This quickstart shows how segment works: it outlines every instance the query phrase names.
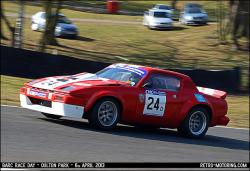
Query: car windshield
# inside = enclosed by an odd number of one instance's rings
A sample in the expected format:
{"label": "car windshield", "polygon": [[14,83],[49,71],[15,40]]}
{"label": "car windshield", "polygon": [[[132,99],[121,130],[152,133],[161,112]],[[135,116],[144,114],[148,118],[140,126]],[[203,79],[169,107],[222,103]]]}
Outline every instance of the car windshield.
{"label": "car windshield", "polygon": [[191,14],[194,13],[202,13],[202,10],[199,8],[189,8],[191,9],[187,9],[186,12]]}
{"label": "car windshield", "polygon": [[168,13],[166,12],[154,12],[154,17],[157,18],[170,18]]}
{"label": "car windshield", "polygon": [[170,10],[172,9],[168,6],[162,5],[156,6],[158,9],[169,10]]}
{"label": "car windshield", "polygon": [[132,86],[134,86],[141,80],[143,76],[132,71],[126,70],[128,69],[114,68],[110,68],[108,67],[96,73],[97,76],[103,78],[119,81],[126,82],[130,84]]}
{"label": "car windshield", "polygon": [[59,16],[58,21],[58,23],[71,24],[70,20],[66,17],[64,16]]}

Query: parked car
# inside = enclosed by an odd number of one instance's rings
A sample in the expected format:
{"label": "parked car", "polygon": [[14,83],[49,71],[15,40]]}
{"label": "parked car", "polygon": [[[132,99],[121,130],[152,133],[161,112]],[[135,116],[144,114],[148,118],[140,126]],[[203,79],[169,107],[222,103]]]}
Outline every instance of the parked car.
{"label": "parked car", "polygon": [[144,25],[151,29],[155,29],[172,28],[173,26],[173,19],[172,21],[171,16],[167,11],[163,10],[155,9],[150,9],[144,13],[143,25]]}
{"label": "parked car", "polygon": [[180,19],[179,19],[182,24],[207,24],[208,20],[208,14],[203,10],[201,5],[197,4],[189,3],[185,5],[184,8],[183,12],[180,13]]}
{"label": "parked car", "polygon": [[172,7],[168,5],[162,4],[157,4],[151,9],[155,9],[158,10],[156,9],[162,10],[166,10],[170,15],[172,17],[174,9],[172,9]]}
{"label": "parked car", "polygon": [[[60,13],[58,19],[57,24],[55,30],[55,36],[62,36],[73,37],[77,37],[78,33],[78,29],[77,29],[76,25],[73,24],[64,14]],[[35,14],[32,17],[31,25],[31,29],[35,31],[44,31],[46,23],[46,19],[45,12],[39,12]]]}
{"label": "parked car", "polygon": [[167,70],[136,65],[118,64],[111,65],[94,74],[90,73],[81,73],[74,75],[49,77],[38,79],[25,83],[25,86],[20,88],[20,101],[22,107],[40,112],[48,118],[59,119],[63,116],[81,119],[82,118],[88,119],[91,125],[99,129],[105,130],[109,130],[115,127],[117,123],[132,125],[141,125],[157,127],[176,128],[183,135],[196,138],[202,137],[206,134],[208,127],[219,125],[227,125],[230,119],[226,116],[227,112],[226,92],[202,87],[197,87],[191,79],[191,78],[183,74]]}

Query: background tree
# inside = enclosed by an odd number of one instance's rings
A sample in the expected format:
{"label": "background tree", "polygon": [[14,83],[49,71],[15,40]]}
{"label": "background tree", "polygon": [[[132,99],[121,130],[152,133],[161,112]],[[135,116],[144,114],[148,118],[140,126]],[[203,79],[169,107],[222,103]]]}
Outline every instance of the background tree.
{"label": "background tree", "polygon": [[2,7],[2,0],[0,6],[1,23],[1,30],[0,35],[1,33],[0,38],[3,39],[8,39],[4,36],[2,26],[2,21],[4,21],[6,23],[7,27],[11,33],[12,37],[11,42],[12,47],[14,44],[14,39],[15,27],[11,25],[10,21],[9,21],[5,15],[3,10]]}
{"label": "background tree", "polygon": [[172,8],[172,9],[176,9],[177,0],[172,0],[171,4]]}
{"label": "background tree", "polygon": [[228,24],[229,24],[228,20],[230,20],[225,16],[227,16],[225,10],[225,2],[221,1],[216,2],[218,3],[217,6],[218,4],[217,18],[218,26],[217,24],[218,28],[218,38],[219,44],[225,44],[227,43],[226,38],[227,34],[229,34],[228,29],[227,23]]}
{"label": "background tree", "polygon": [[55,31],[55,28],[57,24],[58,16],[60,15],[58,15],[61,8],[62,2],[61,0],[54,0],[52,1],[42,1],[43,6],[46,14],[46,22],[45,29],[42,35],[42,37],[40,41],[40,51],[44,52],[46,47],[46,45],[58,45],[58,43],[54,35]]}
{"label": "background tree", "polygon": [[229,24],[229,28],[231,36],[232,39],[234,44],[237,49],[242,49],[240,46],[239,42],[239,38],[244,37],[247,39],[247,48],[249,51],[249,1],[237,0],[230,0],[229,3]]}
{"label": "background tree", "polygon": [[19,11],[18,16],[16,20],[16,24],[14,34],[14,47],[17,48],[22,48],[23,40],[23,35],[24,19],[24,7],[25,1],[21,0],[18,1],[19,7],[20,8]]}

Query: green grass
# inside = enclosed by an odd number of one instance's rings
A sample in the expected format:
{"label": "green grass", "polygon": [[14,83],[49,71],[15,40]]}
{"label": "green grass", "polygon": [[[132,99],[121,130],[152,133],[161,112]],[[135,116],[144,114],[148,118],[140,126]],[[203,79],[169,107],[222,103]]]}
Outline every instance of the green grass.
{"label": "green grass", "polygon": [[20,87],[24,86],[24,83],[30,80],[25,78],[20,78],[16,77],[8,76],[1,75],[1,104],[10,105],[20,105],[19,98],[19,91]]}
{"label": "green grass", "polygon": [[[244,127],[249,128],[249,96],[242,96],[236,95],[238,96],[229,95],[226,99],[228,103],[228,108],[229,108],[228,112],[228,116],[231,120],[228,126],[239,127]],[[25,82],[29,81],[29,79],[1,75],[1,104],[10,105],[15,105],[19,106],[20,105],[19,100],[19,88],[23,86]]]}

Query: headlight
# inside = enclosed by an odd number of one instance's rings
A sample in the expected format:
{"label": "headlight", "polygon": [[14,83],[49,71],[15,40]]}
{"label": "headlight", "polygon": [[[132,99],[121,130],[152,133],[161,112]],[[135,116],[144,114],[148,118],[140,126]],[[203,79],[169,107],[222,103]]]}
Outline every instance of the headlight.
{"label": "headlight", "polygon": [[184,16],[184,19],[188,20],[192,20],[194,18],[191,16]]}
{"label": "headlight", "polygon": [[55,31],[57,32],[61,32],[63,29],[60,27],[56,27]]}

